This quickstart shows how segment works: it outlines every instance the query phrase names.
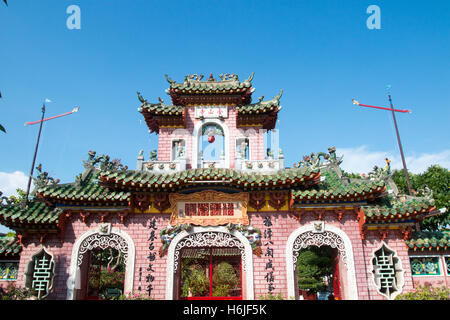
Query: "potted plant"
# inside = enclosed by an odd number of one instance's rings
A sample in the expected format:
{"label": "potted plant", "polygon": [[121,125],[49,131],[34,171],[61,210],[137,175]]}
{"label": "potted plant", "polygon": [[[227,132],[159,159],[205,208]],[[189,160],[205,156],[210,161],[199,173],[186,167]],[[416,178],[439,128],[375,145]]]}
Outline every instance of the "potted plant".
{"label": "potted plant", "polygon": [[209,287],[209,281],[206,275],[203,267],[199,264],[190,264],[185,263],[182,268],[182,289],[181,297],[203,296],[208,293]]}

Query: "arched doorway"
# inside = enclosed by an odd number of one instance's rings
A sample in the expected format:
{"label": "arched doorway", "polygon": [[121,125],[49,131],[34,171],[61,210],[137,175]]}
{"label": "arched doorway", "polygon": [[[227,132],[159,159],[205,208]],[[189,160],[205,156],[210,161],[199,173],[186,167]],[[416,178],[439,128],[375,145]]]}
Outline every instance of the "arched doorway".
{"label": "arched doorway", "polygon": [[225,139],[224,132],[221,126],[215,123],[205,123],[201,129],[201,133],[199,136],[199,153],[201,156],[203,161],[212,162],[217,162],[225,158]]}
{"label": "arched doorway", "polygon": [[124,294],[124,286],[125,266],[126,252],[111,247],[103,248],[97,247],[88,251],[81,266],[80,265],[82,279],[81,280],[83,291],[78,298],[88,300],[101,300],[116,299]]}
{"label": "arched doorway", "polygon": [[340,259],[338,250],[327,245],[321,246],[309,246],[299,251],[295,270],[297,283],[299,294],[299,299],[304,300],[342,300],[339,269],[340,271],[339,261]]}
{"label": "arched doorway", "polygon": [[[117,228],[112,228],[110,224],[101,224],[96,228],[88,231],[78,238],[73,247],[71,261],[69,277],[67,283],[68,288],[67,295],[67,300],[82,299],[97,294],[97,297],[105,293],[99,292],[95,293],[95,289],[107,289],[108,286],[101,286],[95,283],[95,277],[100,282],[102,273],[116,282],[121,281],[124,285],[117,285],[124,289],[119,293],[123,294],[131,292],[133,288],[135,251],[134,243],[128,234]],[[108,273],[108,263],[109,267],[114,266],[114,274]],[[111,294],[119,294],[117,290],[112,290]],[[110,287],[114,289],[114,285]]]}
{"label": "arched doorway", "polygon": [[[189,232],[185,231],[180,232],[172,241],[168,249],[166,295],[166,300],[196,298],[205,300],[216,299],[254,299],[252,249],[247,239],[239,232],[235,230],[229,230],[225,227],[194,227]],[[199,282],[203,283],[197,292],[189,292],[189,286],[186,279],[187,273],[197,274]],[[218,273],[227,273],[236,275],[218,281]],[[188,271],[183,273],[183,269]]]}
{"label": "arched doorway", "polygon": [[288,296],[299,300],[299,295],[297,281],[297,262],[298,256],[301,250],[313,246],[317,247],[328,246],[333,249],[335,249],[336,265],[338,265],[340,286],[341,289],[339,293],[342,299],[350,300],[354,300],[358,299],[355,270],[353,258],[353,252],[350,240],[346,234],[340,229],[334,226],[326,224],[322,221],[316,221],[301,227],[296,230],[289,236],[286,247],[286,260],[288,287]]}
{"label": "arched doorway", "polygon": [[193,140],[192,163],[192,168],[228,168],[230,165],[230,160],[229,131],[225,123],[216,119],[210,119],[196,123],[193,132]]}

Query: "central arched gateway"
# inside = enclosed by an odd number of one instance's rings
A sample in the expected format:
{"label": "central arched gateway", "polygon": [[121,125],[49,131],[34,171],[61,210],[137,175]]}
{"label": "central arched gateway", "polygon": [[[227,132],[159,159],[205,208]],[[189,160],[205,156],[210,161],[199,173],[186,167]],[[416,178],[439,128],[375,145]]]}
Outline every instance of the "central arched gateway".
{"label": "central arched gateway", "polygon": [[316,221],[297,229],[289,236],[286,247],[286,267],[287,275],[288,297],[293,297],[298,298],[298,294],[296,291],[296,286],[295,271],[297,259],[300,250],[312,246],[329,246],[338,250],[342,262],[345,267],[345,278],[344,299],[351,300],[357,300],[358,296],[355,271],[352,246],[350,240],[344,231],[334,226],[326,224],[322,221]]}
{"label": "central arched gateway", "polygon": [[254,299],[253,275],[252,249],[247,238],[238,231],[234,230],[229,230],[225,227],[220,226],[216,227],[195,227],[189,231],[182,231],[172,240],[168,249],[167,270],[166,295],[166,300],[171,300],[176,298],[174,293],[176,289],[176,273],[180,265],[180,253],[182,249],[189,248],[203,248],[207,247],[230,248],[236,248],[240,253],[242,261],[242,295],[243,299],[250,300]]}

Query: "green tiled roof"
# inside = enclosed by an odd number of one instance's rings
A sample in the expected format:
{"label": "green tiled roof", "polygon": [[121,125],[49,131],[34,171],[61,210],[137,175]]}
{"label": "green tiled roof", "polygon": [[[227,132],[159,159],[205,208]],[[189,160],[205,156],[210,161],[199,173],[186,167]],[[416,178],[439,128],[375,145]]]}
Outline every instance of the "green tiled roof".
{"label": "green tiled roof", "polygon": [[325,177],[325,180],[311,188],[304,190],[292,190],[292,199],[295,204],[326,202],[327,203],[334,203],[356,201],[367,201],[367,205],[361,206],[366,217],[366,222],[385,221],[402,221],[414,219],[419,215],[423,214],[427,214],[434,209],[434,203],[433,199],[425,197],[396,196],[386,193],[386,183],[382,180],[354,179],[347,180],[339,178],[335,171],[327,168],[321,168],[321,177]]}
{"label": "green tiled roof", "polygon": [[[261,114],[270,112],[274,111],[277,112],[281,109],[280,102],[282,91],[280,91],[279,95],[275,96],[273,99],[265,101],[260,100],[258,103],[248,104],[236,107],[238,114]],[[137,110],[142,113],[147,113],[155,115],[166,116],[182,116],[185,106],[179,106],[169,105],[165,104],[161,101],[157,103],[150,103],[146,100],[139,96],[140,100],[143,101],[141,107]]]}
{"label": "green tiled roof", "polygon": [[0,255],[7,256],[13,256],[20,253],[22,249],[22,247],[19,243],[17,238],[13,237],[0,237]]}
{"label": "green tiled roof", "polygon": [[400,197],[394,197],[392,194],[379,200],[378,203],[368,206],[363,207],[363,210],[366,216],[369,220],[382,220],[395,218],[398,219],[411,219],[420,213],[427,212],[434,208],[434,201],[423,197],[417,198],[405,198],[405,200],[401,200]]}
{"label": "green tiled roof", "polygon": [[166,74],[166,77],[170,84],[170,91],[176,93],[221,93],[233,93],[244,92],[253,86],[252,85],[251,81],[253,77],[253,73],[249,78],[242,82],[240,82],[236,75],[234,78],[229,79],[225,79],[225,78],[221,81],[217,81],[216,79],[208,78],[204,80],[197,77],[192,77],[186,76],[183,83],[177,83],[170,79]]}
{"label": "green tiled roof", "polygon": [[142,106],[137,110],[142,113],[147,113],[159,115],[174,116],[182,116],[184,108],[185,107],[181,106],[167,105],[162,102],[156,103],[152,103],[146,102],[142,104]]}
{"label": "green tiled roof", "polygon": [[167,116],[182,116],[184,108],[184,106],[177,106],[164,104],[164,101],[159,98],[159,103],[150,103],[145,99],[141,96],[140,92],[137,92],[138,98],[142,104],[138,111],[144,114],[160,115]]}
{"label": "green tiled roof", "polygon": [[[246,173],[230,169],[206,169],[193,169],[171,174],[152,173],[143,171],[123,170],[88,173],[84,181],[68,184],[55,184],[42,187],[37,190],[37,197],[55,204],[72,204],[76,205],[87,204],[94,206],[115,205],[121,205],[128,206],[131,195],[130,189],[141,188],[151,191],[167,188],[177,188],[187,184],[192,185],[188,181],[199,181],[207,183],[214,181],[223,181],[225,186],[233,186],[241,189],[248,190],[268,188],[288,188],[295,184],[302,185],[318,178],[319,171],[308,168],[294,169],[283,169],[271,174],[262,174]],[[30,202],[27,208],[21,209],[19,205],[0,206],[0,220],[5,225],[16,228],[28,228],[24,225],[39,225],[56,230],[59,216],[63,213],[63,208],[54,208],[43,202],[35,201]],[[98,176],[103,182],[97,181]],[[106,187],[103,183],[109,184]]]}
{"label": "green tiled roof", "polygon": [[236,107],[238,114],[258,114],[267,113],[272,111],[276,111],[277,112],[281,109],[280,104],[280,100],[282,93],[282,89],[279,94],[272,99],[267,101],[262,101],[262,98],[259,102]]}
{"label": "green tiled roof", "polygon": [[77,177],[77,182],[65,184],[58,184],[48,185],[37,189],[36,193],[39,198],[44,198],[54,203],[62,202],[65,203],[69,202],[84,203],[88,202],[97,204],[116,203],[128,204],[130,193],[125,191],[118,191],[112,190],[98,183],[98,177],[100,173],[100,170],[93,167],[91,169],[87,169],[83,174]]}
{"label": "green tiled roof", "polygon": [[419,232],[414,232],[409,240],[405,241],[407,245],[410,250],[446,250],[449,248],[450,240],[450,230],[444,230],[446,231],[430,232],[425,231]]}
{"label": "green tiled roof", "polygon": [[95,182],[91,182],[84,185],[69,184],[61,185],[51,185],[37,190],[38,197],[49,199],[55,202],[61,201],[68,202],[98,202],[103,203],[120,202],[127,203],[131,192],[111,190],[104,186]]}
{"label": "green tiled roof", "polygon": [[0,220],[7,226],[17,226],[29,224],[50,225],[56,226],[59,217],[62,212],[62,210],[58,208],[53,208],[42,202],[30,201],[29,206],[23,209],[18,205],[0,206]]}
{"label": "green tiled roof", "polygon": [[348,183],[339,178],[336,172],[330,169],[325,168],[321,170],[321,177],[325,177],[325,180],[318,184],[313,188],[306,190],[292,190],[292,200],[297,203],[308,201],[340,202],[362,200],[379,196],[385,189],[385,185],[383,181],[369,181],[363,180],[355,182],[350,182]]}
{"label": "green tiled roof", "polygon": [[283,169],[273,173],[263,174],[253,172],[249,173],[231,169],[221,168],[197,168],[169,174],[165,174],[131,170],[118,172],[101,172],[99,179],[105,184],[119,188],[125,188],[130,187],[146,189],[150,191],[164,189],[177,189],[186,185],[194,186],[195,181],[204,183],[220,181],[226,186],[233,186],[245,190],[270,188],[291,187],[297,185],[304,185],[304,182],[310,181],[318,178],[319,170],[308,168]]}

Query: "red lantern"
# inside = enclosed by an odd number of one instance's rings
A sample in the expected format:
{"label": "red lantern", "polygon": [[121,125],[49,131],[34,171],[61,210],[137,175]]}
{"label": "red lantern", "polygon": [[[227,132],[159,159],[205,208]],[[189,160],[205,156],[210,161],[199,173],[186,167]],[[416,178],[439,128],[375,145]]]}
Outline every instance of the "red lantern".
{"label": "red lantern", "polygon": [[215,137],[211,135],[211,136],[208,137],[208,141],[209,143],[213,143],[215,141]]}

